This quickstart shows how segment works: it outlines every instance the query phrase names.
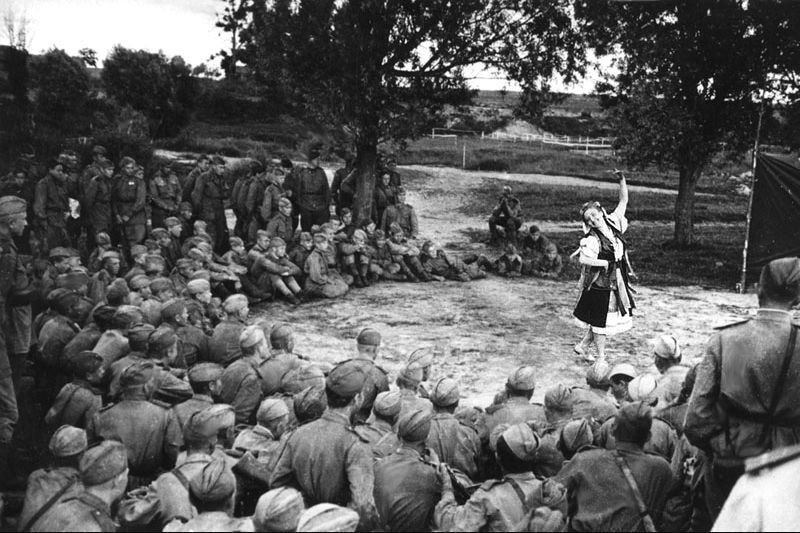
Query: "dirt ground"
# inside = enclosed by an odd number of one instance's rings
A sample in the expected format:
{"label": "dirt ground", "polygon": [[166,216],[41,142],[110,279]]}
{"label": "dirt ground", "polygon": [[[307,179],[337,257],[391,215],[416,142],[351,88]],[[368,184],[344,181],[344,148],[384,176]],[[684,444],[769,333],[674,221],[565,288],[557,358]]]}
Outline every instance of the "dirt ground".
{"label": "dirt ground", "polygon": [[[570,315],[577,298],[577,280],[550,281],[527,278],[510,280],[494,277],[467,283],[450,282],[414,284],[385,282],[365,289],[356,289],[340,300],[310,302],[295,308],[278,302],[253,313],[271,320],[291,323],[296,331],[296,351],[312,358],[336,362],[355,352],[355,337],[362,327],[378,328],[384,338],[379,362],[393,377],[413,350],[427,347],[437,352],[433,376],[451,376],[461,381],[464,404],[485,406],[502,387],[508,374],[518,365],[531,364],[540,370],[535,398],[541,400],[546,390],[557,383],[582,384],[587,366],[574,358],[572,348],[583,333]],[[699,357],[713,328],[745,317],[756,305],[755,296],[690,287],[639,286],[633,331],[608,340],[609,362],[630,362],[643,371],[651,366],[651,339],[662,333],[672,333],[680,340],[687,360]],[[483,219],[467,217],[457,209],[483,177],[498,177],[542,183],[579,184],[576,178],[533,175],[514,175],[416,166],[414,170],[426,173],[426,180],[416,180],[407,197],[418,213],[421,236],[435,240],[450,250],[488,252],[483,245],[470,242],[469,233],[486,227]],[[540,222],[543,231],[576,231],[576,246],[579,225]]]}

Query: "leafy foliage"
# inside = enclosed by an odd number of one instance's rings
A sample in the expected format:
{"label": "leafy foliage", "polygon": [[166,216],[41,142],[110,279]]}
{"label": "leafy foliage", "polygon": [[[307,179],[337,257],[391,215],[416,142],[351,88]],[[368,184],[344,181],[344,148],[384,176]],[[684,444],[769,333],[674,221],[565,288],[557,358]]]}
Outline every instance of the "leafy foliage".
{"label": "leafy foliage", "polygon": [[90,103],[89,92],[89,76],[82,62],[69,56],[62,50],[53,48],[40,56],[33,56],[30,62],[30,82],[34,93],[33,104],[34,121],[38,128],[52,129],[67,136],[85,133],[89,126],[88,116]]}

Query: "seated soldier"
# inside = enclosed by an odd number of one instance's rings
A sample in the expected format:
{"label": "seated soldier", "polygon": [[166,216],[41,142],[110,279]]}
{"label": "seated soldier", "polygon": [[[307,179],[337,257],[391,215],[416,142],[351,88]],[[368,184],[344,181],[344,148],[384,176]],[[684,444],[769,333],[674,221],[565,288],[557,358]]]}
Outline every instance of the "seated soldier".
{"label": "seated soldier", "polygon": [[493,261],[482,255],[477,258],[476,264],[486,270],[497,274],[504,277],[517,277],[521,276],[523,262],[521,257],[518,253],[516,247],[512,244],[508,244],[505,248],[504,253],[497,259]]}
{"label": "seated soldier", "polygon": [[[306,232],[302,232],[299,237],[299,241],[298,245],[292,248],[288,255],[289,260],[298,267],[302,267],[313,249],[313,239],[310,233]],[[296,279],[299,284],[303,284],[305,280],[305,273],[301,271],[296,277]]]}
{"label": "seated soldier", "polygon": [[459,258],[449,255],[435,243],[431,241],[426,241],[423,244],[420,257],[422,264],[426,271],[436,279],[441,281],[445,279],[464,282],[476,279],[482,279],[486,277],[486,273],[476,264],[467,264]]}
{"label": "seated soldier", "polygon": [[400,187],[396,190],[397,202],[395,205],[389,205],[385,210],[381,222],[381,228],[385,231],[390,230],[392,224],[397,223],[402,229],[405,236],[410,239],[415,239],[419,232],[417,217],[412,206],[406,203],[406,194],[404,189]]}
{"label": "seated soldier", "polygon": [[353,221],[353,217],[351,209],[347,208],[343,208],[339,217],[339,221],[334,228],[336,240],[341,242],[352,238],[353,233],[357,228]]}
{"label": "seated soldier", "polygon": [[344,295],[348,290],[348,284],[336,270],[329,268],[327,254],[329,243],[328,237],[323,233],[314,234],[314,249],[307,259],[304,268],[306,274],[305,289],[306,295],[312,297],[336,298]]}
{"label": "seated soldier", "polygon": [[120,255],[114,251],[106,251],[101,257],[101,269],[96,272],[91,278],[88,289],[88,297],[96,304],[105,302],[108,288],[114,280],[118,278],[121,266]]}
{"label": "seated soldier", "polygon": [[302,291],[294,277],[300,273],[300,268],[289,260],[286,254],[286,243],[281,237],[274,237],[270,240],[270,244],[267,253],[263,256],[262,264],[267,273],[269,281],[270,287],[292,303],[297,306],[300,302],[298,297]]}
{"label": "seated soldier", "polygon": [[373,242],[373,253],[372,260],[370,264],[370,273],[374,279],[382,279],[398,281],[404,281],[406,278],[399,263],[396,262],[389,247],[385,234],[382,230],[375,230]]}
{"label": "seated soldier", "polygon": [[498,204],[493,211],[488,221],[492,244],[497,244],[504,241],[515,245],[517,241],[517,233],[522,223],[522,215],[519,200],[511,195],[511,188],[504,185],[502,195],[499,200]]}
{"label": "seated soldier", "polygon": [[95,237],[95,239],[97,246],[90,254],[87,263],[88,268],[91,273],[97,272],[102,267],[101,265],[102,257],[105,252],[112,251],[113,249],[110,237],[106,232],[100,232]]}
{"label": "seated soldier", "polygon": [[546,255],[548,246],[553,243],[546,237],[542,234],[538,226],[532,224],[529,228],[528,233],[523,237],[521,246],[523,255],[526,257],[531,259],[534,263],[540,260]]}
{"label": "seated soldier", "polygon": [[158,244],[160,253],[165,260],[168,271],[174,268],[176,262],[181,256],[180,248],[175,246],[168,230],[164,228],[155,228],[151,230],[151,236],[155,239]]}
{"label": "seated soldier", "polygon": [[558,253],[557,246],[553,243],[549,243],[546,248],[544,255],[537,260],[523,260],[522,270],[522,274],[549,279],[557,279],[560,275],[563,269],[563,262],[561,257]]}
{"label": "seated soldier", "polygon": [[181,202],[179,205],[179,216],[177,217],[180,221],[182,230],[181,233],[181,239],[184,241],[192,236],[193,230],[192,222],[193,220],[193,205],[189,202]]}
{"label": "seated soldier", "polygon": [[133,245],[130,249],[132,264],[131,268],[125,273],[124,278],[126,282],[130,282],[132,278],[138,275],[146,275],[145,265],[148,252],[147,248],[142,245]]}
{"label": "seated soldier", "polygon": [[54,403],[45,416],[45,423],[52,429],[58,428],[66,424],[78,428],[85,429],[92,418],[102,407],[101,389],[105,372],[102,356],[90,351],[82,351],[67,363],[71,368],[73,381],[64,386],[58,394]]}
{"label": "seated soldier", "polygon": [[[339,242],[340,260],[340,264],[341,268],[352,276],[356,287],[364,287],[369,286],[369,271],[371,259],[366,234],[363,230],[355,229],[349,238],[345,237]],[[336,235],[346,235],[346,231]],[[342,218],[346,218],[344,214]]]}
{"label": "seated soldier", "polygon": [[236,265],[248,270],[238,274],[242,287],[243,292],[254,302],[269,300],[272,296],[269,291],[265,290],[256,278],[250,276],[249,267],[251,262],[249,253],[245,249],[244,244],[241,238],[237,237],[231,237],[229,241],[231,249],[221,257],[229,265]]}
{"label": "seated soldier", "polygon": [[402,228],[397,224],[392,224],[390,228],[390,236],[387,245],[392,255],[394,262],[398,264],[407,280],[414,282],[424,281],[427,282],[432,280],[423,267],[419,259],[419,251],[413,244],[408,241]]}

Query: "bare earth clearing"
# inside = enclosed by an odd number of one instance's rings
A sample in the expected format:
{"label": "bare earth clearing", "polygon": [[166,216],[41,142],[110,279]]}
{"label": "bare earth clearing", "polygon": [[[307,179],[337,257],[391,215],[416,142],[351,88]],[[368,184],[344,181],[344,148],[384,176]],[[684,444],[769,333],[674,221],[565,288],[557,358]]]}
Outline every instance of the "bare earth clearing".
{"label": "bare earth clearing", "polygon": [[[313,358],[333,362],[349,357],[355,351],[355,336],[362,327],[377,327],[384,339],[379,362],[394,377],[408,355],[417,348],[430,347],[438,351],[432,376],[452,376],[460,380],[465,404],[485,406],[503,385],[508,374],[519,365],[530,364],[541,370],[534,399],[541,400],[546,389],[557,383],[583,384],[586,366],[573,357],[572,347],[582,333],[570,315],[577,296],[577,280],[549,281],[526,278],[511,280],[494,277],[469,283],[383,283],[364,289],[355,289],[341,300],[308,302],[296,308],[278,302],[252,313],[272,321],[290,322],[296,330],[296,351]],[[756,304],[755,296],[690,287],[639,287],[634,331],[609,340],[610,363],[629,361],[642,370],[650,368],[651,338],[671,331],[682,343],[686,360],[700,356],[713,327],[745,317]],[[418,213],[422,236],[442,242],[447,249],[483,251],[484,246],[470,242],[466,232],[485,228],[485,220],[463,215],[458,209],[483,177],[497,177],[551,184],[553,176],[498,174],[429,167],[412,167],[428,175],[427,180],[416,180],[407,197]],[[577,246],[578,222],[571,226],[541,223],[544,231],[575,231]],[[559,176],[557,183],[579,185],[582,180]],[[637,187],[631,187],[631,202],[636,202]],[[487,215],[493,206],[486,206]]]}

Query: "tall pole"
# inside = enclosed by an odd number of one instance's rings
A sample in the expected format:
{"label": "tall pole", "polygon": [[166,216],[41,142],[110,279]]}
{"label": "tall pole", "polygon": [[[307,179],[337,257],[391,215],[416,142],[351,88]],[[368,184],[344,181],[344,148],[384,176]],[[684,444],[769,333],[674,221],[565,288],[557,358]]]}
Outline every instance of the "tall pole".
{"label": "tall pole", "polygon": [[738,292],[742,295],[746,290],[747,261],[749,242],[749,234],[752,217],[752,211],[754,199],[754,191],[756,183],[756,176],[758,149],[764,111],[764,102],[762,98],[759,115],[752,157],[752,173],[750,187],[750,191],[746,221],[746,231],[742,256],[741,278],[738,287]]}

